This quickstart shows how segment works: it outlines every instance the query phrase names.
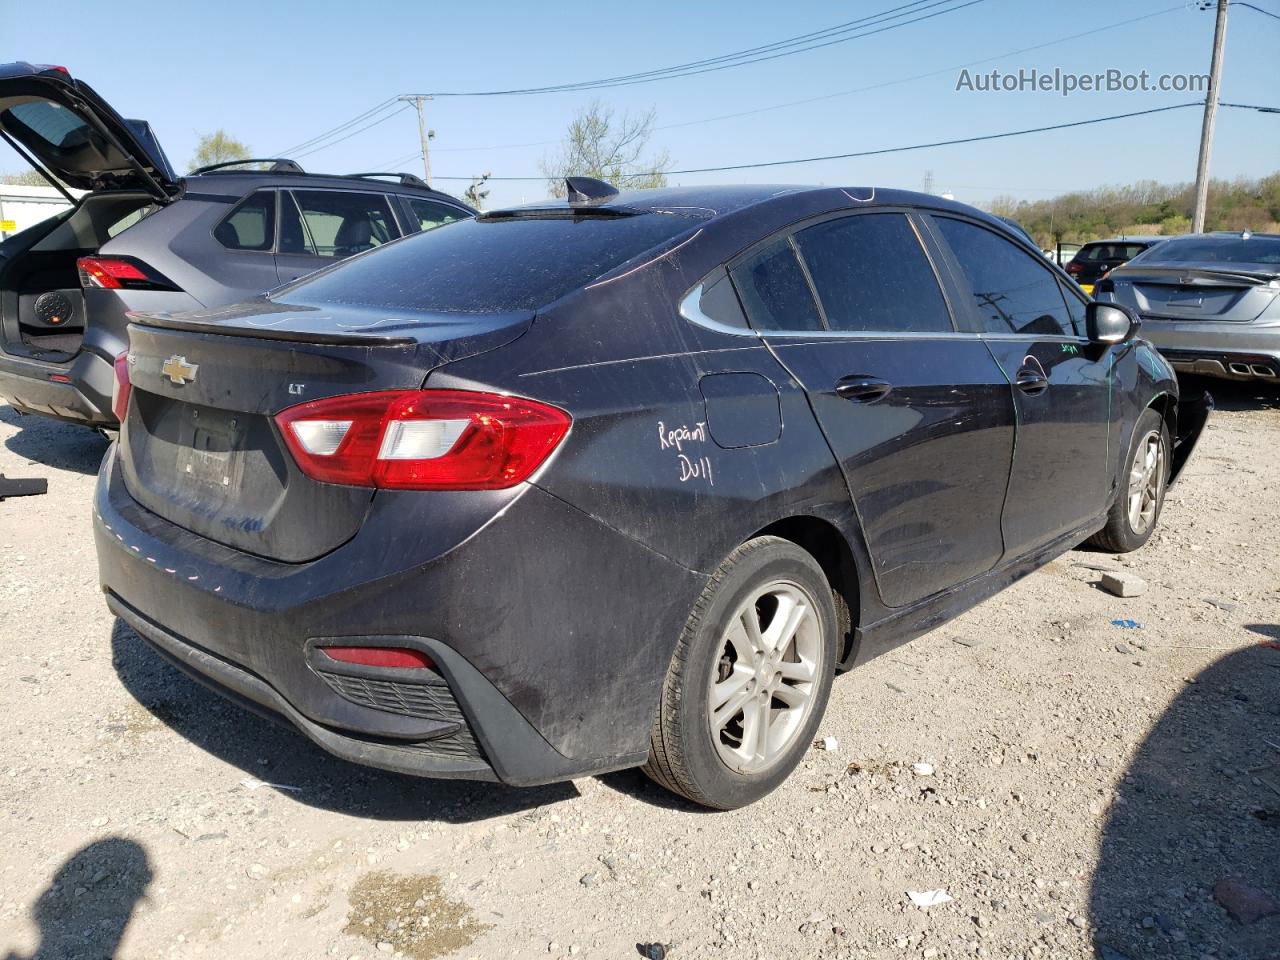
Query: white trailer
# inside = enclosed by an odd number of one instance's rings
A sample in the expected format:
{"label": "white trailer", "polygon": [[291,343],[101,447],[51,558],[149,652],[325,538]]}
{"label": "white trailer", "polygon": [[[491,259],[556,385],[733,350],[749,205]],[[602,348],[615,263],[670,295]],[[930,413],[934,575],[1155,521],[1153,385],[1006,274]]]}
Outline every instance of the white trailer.
{"label": "white trailer", "polygon": [[35,186],[0,184],[0,241],[60,212],[69,209],[71,205],[59,191],[51,186]]}

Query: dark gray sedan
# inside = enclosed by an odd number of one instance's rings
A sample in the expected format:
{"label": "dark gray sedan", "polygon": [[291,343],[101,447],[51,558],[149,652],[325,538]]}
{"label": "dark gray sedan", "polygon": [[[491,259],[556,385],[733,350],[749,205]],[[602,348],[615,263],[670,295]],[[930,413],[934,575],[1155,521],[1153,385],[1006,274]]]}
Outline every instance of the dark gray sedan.
{"label": "dark gray sedan", "polygon": [[1096,299],[1120,303],[1137,311],[1143,319],[1142,334],[1180,371],[1236,380],[1262,380],[1280,384],[1280,235],[1239,232],[1195,235],[1171,239],[1137,257],[1098,284]]}

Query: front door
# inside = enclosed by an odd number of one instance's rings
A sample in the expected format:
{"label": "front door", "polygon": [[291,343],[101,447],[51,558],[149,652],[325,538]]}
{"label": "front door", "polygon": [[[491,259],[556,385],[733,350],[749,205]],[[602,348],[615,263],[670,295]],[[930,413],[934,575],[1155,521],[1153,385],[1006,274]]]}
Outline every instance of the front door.
{"label": "front door", "polygon": [[1017,434],[1002,527],[1009,558],[1029,553],[1105,512],[1109,488],[1108,451],[1112,349],[1089,343],[1084,334],[1084,303],[1038,256],[982,224],[936,213],[930,220],[953,256],[961,287],[966,285],[971,319],[1007,378],[1017,413]]}
{"label": "front door", "polygon": [[887,606],[904,606],[992,569],[1003,553],[1000,520],[1013,448],[1014,411],[1006,380],[979,336],[957,331],[933,266],[920,241],[917,227],[905,212],[868,212],[826,219],[773,240],[732,266],[730,273],[751,321],[787,371],[806,389],[815,415],[843,471],[864,533],[882,600]]}

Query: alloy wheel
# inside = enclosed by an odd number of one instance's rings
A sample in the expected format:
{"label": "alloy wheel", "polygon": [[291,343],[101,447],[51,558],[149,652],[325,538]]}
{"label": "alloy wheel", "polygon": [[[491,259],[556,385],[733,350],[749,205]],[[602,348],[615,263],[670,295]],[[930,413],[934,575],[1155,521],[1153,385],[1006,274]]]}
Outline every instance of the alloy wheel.
{"label": "alloy wheel", "polygon": [[1146,533],[1154,523],[1165,483],[1165,446],[1161,431],[1153,430],[1147,433],[1137,446],[1130,471],[1128,490],[1128,519],[1132,531],[1139,536]]}
{"label": "alloy wheel", "polygon": [[720,651],[709,679],[708,724],[719,757],[730,769],[743,774],[757,774],[770,768],[788,751],[809,715],[819,684],[820,671],[825,669],[822,627],[812,596],[796,583],[779,580],[757,588],[740,607],[721,636]]}

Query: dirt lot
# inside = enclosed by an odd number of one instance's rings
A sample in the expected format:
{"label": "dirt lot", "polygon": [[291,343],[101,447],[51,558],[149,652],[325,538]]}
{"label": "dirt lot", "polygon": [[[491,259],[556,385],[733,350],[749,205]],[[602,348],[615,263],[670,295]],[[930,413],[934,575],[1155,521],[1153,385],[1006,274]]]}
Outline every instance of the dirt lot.
{"label": "dirt lot", "polygon": [[[953,623],[838,681],[822,733],[838,739],[837,751],[814,750],[787,785],[758,805],[731,814],[704,813],[672,800],[634,771],[528,791],[413,780],[342,764],[298,736],[233,708],[162,663],[110,618],[99,596],[88,524],[93,475],[106,445],[91,432],[0,412],[0,473],[49,477],[49,496],[0,503],[0,953],[16,958],[119,958],[638,957],[637,944],[663,943],[671,960],[714,957],[1250,958],[1280,958],[1280,914],[1246,923],[1231,917],[1280,896],[1280,421],[1275,400],[1219,384],[1223,401],[1150,546],[1127,559],[1076,550]],[[1097,589],[1098,567],[1125,568],[1150,582],[1146,594],[1122,601]],[[942,889],[954,899],[924,910],[906,892]]]}

